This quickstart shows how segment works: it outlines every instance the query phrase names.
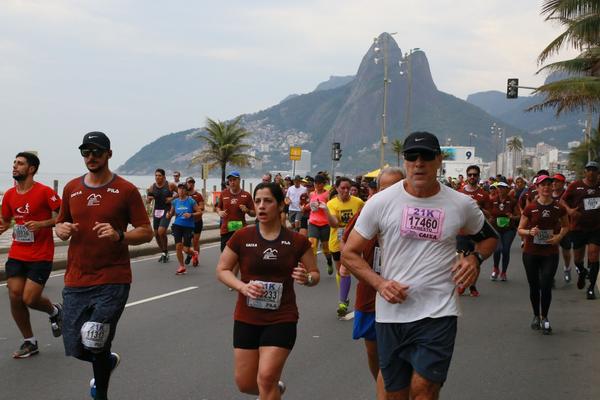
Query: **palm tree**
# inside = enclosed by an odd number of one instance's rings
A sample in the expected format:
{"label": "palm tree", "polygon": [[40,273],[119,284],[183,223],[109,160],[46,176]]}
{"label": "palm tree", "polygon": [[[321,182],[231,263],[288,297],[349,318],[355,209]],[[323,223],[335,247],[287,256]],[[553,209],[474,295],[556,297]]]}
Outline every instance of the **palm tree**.
{"label": "palm tree", "polygon": [[591,139],[589,143],[583,143],[579,146],[570,151],[569,158],[569,169],[573,171],[583,171],[585,166],[588,161],[588,150],[590,155],[590,160],[598,160],[600,157],[600,136],[597,129],[592,129],[591,135]]}
{"label": "palm tree", "polygon": [[[576,58],[553,63],[545,66],[538,71],[562,71],[570,74],[567,78],[540,86],[534,93],[541,93],[546,95],[544,101],[527,109],[528,111],[555,108],[557,116],[564,111],[571,111],[580,110],[594,112],[600,112],[600,0],[544,0],[542,11],[546,21],[558,22],[565,28],[564,32],[551,42],[538,56],[538,61],[540,65],[550,57],[558,53],[567,45],[581,52]],[[600,118],[598,122],[600,127]]]}
{"label": "palm tree", "polygon": [[400,157],[403,151],[403,143],[398,139],[394,139],[391,143],[393,152],[396,153],[397,157],[397,165],[399,168],[400,164]]}
{"label": "palm tree", "polygon": [[513,170],[512,175],[514,176],[515,175],[516,167],[515,163],[516,157],[516,153],[522,151],[523,149],[523,145],[522,141],[519,137],[515,136],[513,136],[506,144],[508,150],[512,152],[513,166]]}
{"label": "palm tree", "polygon": [[221,176],[222,182],[225,182],[227,165],[229,164],[241,167],[249,167],[252,156],[244,152],[252,147],[243,141],[253,134],[240,126],[241,115],[232,121],[224,122],[207,118],[206,126],[203,133],[196,136],[205,142],[206,147],[196,156],[192,159],[191,164],[196,164],[204,162],[208,162],[211,168],[219,165],[221,169]]}

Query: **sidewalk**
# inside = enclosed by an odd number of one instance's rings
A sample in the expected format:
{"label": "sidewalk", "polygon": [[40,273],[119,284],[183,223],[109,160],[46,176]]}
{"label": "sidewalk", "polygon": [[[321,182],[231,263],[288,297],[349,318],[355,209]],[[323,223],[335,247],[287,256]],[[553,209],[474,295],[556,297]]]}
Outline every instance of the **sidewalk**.
{"label": "sidewalk", "polygon": [[[203,218],[204,226],[200,241],[200,245],[220,241],[220,234],[218,229],[219,216],[215,213],[205,213]],[[68,245],[68,241],[63,241],[54,235],[55,248],[55,252],[53,264],[53,270],[61,270],[66,268]],[[8,252],[12,239],[12,229],[10,229],[0,236],[0,281],[6,280],[5,273],[5,264],[8,257]],[[133,258],[160,253],[154,239],[150,242],[136,246],[130,246],[129,250],[131,258]],[[173,251],[175,247],[173,236],[168,234],[169,250]]]}

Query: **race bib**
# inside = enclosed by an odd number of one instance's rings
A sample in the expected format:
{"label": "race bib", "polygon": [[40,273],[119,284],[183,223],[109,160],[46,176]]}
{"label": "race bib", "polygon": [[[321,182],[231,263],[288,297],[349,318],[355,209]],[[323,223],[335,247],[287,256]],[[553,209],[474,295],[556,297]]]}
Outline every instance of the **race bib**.
{"label": "race bib", "polygon": [[161,210],[157,209],[158,210],[154,210],[154,217],[157,218],[162,218],[165,214],[165,210]]}
{"label": "race bib", "polygon": [[342,238],[344,233],[344,228],[338,227],[337,230],[337,239],[340,244],[342,242]]}
{"label": "race bib", "polygon": [[510,222],[510,218],[505,216],[501,216],[496,218],[496,223],[499,228],[504,228],[509,226]]}
{"label": "race bib", "polygon": [[14,241],[18,242],[27,243],[33,243],[34,241],[34,232],[30,231],[23,225],[15,224],[13,228],[13,235]]}
{"label": "race bib", "polygon": [[420,208],[418,207],[406,206],[403,211],[403,217],[401,223],[401,235],[414,239],[438,241],[441,240],[443,224],[445,216],[445,211],[441,209]]}
{"label": "race bib", "polygon": [[380,247],[376,246],[374,249],[373,265],[373,269],[376,273],[381,274],[381,269],[382,271],[381,264],[381,252]]}
{"label": "race bib", "polygon": [[548,230],[539,230],[538,234],[537,235],[533,237],[533,243],[537,245],[548,245],[548,240],[553,236],[554,232],[554,230],[550,229]]}
{"label": "race bib", "polygon": [[264,290],[263,295],[255,299],[247,298],[247,305],[254,308],[270,310],[277,310],[281,303],[282,294],[283,290],[283,283],[259,281],[255,280],[250,282],[256,282],[262,284]]}
{"label": "race bib", "polygon": [[81,335],[82,343],[86,348],[93,349],[102,349],[105,345],[108,339],[110,332],[110,323],[105,323],[93,322],[89,321],[84,323],[81,329]]}
{"label": "race bib", "polygon": [[594,210],[600,208],[600,197],[596,197],[594,198],[585,198],[584,201],[584,210],[588,211],[589,210]]}
{"label": "race bib", "polygon": [[237,231],[243,227],[243,222],[241,221],[228,221],[227,226],[228,233],[229,232]]}

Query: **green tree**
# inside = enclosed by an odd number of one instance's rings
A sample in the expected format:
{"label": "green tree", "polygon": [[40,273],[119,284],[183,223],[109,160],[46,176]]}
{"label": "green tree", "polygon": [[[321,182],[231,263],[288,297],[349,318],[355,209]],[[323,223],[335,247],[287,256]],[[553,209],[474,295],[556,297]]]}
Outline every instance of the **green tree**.
{"label": "green tree", "polygon": [[591,133],[591,139],[589,143],[584,143],[570,151],[569,157],[569,169],[577,172],[580,176],[588,161],[588,152],[589,150],[591,160],[600,160],[600,136],[597,129],[593,129]]}
{"label": "green tree", "polygon": [[514,176],[516,172],[516,166],[514,161],[516,160],[516,154],[521,151],[523,150],[523,145],[522,141],[519,137],[515,136],[514,136],[506,143],[507,149],[512,152],[513,158],[512,156],[513,162],[513,168],[512,175]]}
{"label": "green tree", "polygon": [[248,167],[253,157],[245,152],[252,147],[243,141],[247,139],[253,134],[240,125],[241,116],[232,121],[224,122],[207,118],[205,132],[201,133],[197,137],[205,143],[206,147],[196,156],[192,160],[191,164],[205,163],[209,163],[210,167],[220,166],[222,183],[225,181],[227,164],[229,164],[241,167]]}
{"label": "green tree", "polygon": [[393,151],[397,156],[397,166],[399,167],[400,165],[401,155],[403,152],[403,144],[399,139],[395,139],[391,142]]}

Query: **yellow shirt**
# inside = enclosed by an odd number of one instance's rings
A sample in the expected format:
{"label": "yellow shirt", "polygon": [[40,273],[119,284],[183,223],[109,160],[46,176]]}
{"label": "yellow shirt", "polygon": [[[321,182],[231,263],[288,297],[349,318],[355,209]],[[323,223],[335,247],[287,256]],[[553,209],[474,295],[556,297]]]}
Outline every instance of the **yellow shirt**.
{"label": "yellow shirt", "polygon": [[344,228],[352,218],[362,207],[365,203],[359,198],[351,195],[349,200],[345,202],[342,202],[337,195],[336,197],[326,203],[330,214],[336,217],[339,223],[338,228],[330,228],[329,249],[332,252],[340,252],[340,243]]}

